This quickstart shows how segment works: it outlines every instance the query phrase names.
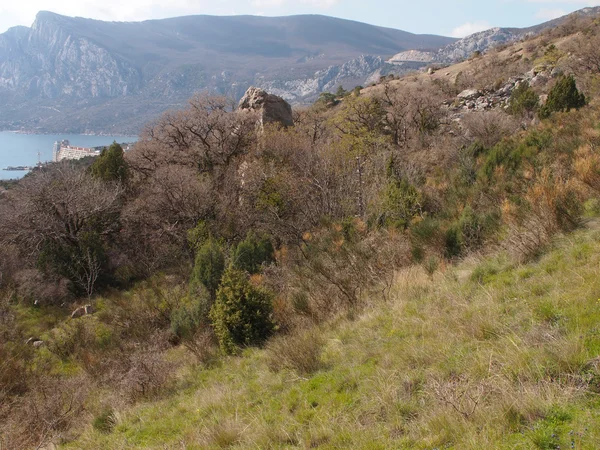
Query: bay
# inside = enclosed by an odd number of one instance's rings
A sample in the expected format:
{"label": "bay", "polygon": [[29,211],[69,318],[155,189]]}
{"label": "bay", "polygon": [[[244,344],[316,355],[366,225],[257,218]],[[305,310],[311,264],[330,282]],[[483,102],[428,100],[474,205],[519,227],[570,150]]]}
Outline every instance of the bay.
{"label": "bay", "polygon": [[107,146],[115,141],[119,143],[132,143],[138,140],[138,136],[109,136],[87,135],[52,134],[29,134],[17,133],[9,131],[0,131],[0,180],[17,179],[25,175],[27,171],[11,171],[1,170],[8,166],[33,166],[37,164],[39,151],[41,162],[52,161],[53,142],[65,139],[69,140],[72,146],[87,147]]}

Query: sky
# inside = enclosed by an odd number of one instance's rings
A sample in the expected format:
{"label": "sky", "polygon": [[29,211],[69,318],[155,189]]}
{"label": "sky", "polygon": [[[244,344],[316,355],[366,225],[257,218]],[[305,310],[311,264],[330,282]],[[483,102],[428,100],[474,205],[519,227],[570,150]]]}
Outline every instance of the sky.
{"label": "sky", "polygon": [[135,21],[198,14],[223,15],[235,15],[244,14],[274,16],[298,14],[321,14],[364,22],[376,25],[394,28],[416,33],[424,33],[460,37],[496,26],[525,27],[541,23],[587,6],[600,6],[600,0],[16,0],[0,0],[0,34],[13,26],[20,25],[31,26],[38,11],[46,10],[65,15],[113,21]]}

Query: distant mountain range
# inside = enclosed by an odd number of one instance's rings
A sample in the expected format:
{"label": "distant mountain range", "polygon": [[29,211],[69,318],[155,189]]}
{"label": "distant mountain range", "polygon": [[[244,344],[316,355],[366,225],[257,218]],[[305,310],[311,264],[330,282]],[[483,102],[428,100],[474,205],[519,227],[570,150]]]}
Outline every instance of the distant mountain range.
{"label": "distant mountain range", "polygon": [[[250,85],[262,87],[295,103],[312,101],[322,92],[335,90],[340,84],[347,88],[374,81],[381,75],[417,69],[433,61],[451,62],[473,51],[473,41],[430,35],[417,35],[402,31],[319,15],[292,16],[275,18],[251,16],[192,16],[140,22],[108,22],[63,16],[48,12],[40,12],[31,28],[15,27],[0,35],[0,116],[0,129],[24,129],[32,131],[126,133],[137,133],[142,125],[167,109],[182,106],[194,92],[205,90],[239,99]],[[479,50],[536,30],[495,29],[474,44]],[[428,54],[424,61],[387,60],[398,54]]]}

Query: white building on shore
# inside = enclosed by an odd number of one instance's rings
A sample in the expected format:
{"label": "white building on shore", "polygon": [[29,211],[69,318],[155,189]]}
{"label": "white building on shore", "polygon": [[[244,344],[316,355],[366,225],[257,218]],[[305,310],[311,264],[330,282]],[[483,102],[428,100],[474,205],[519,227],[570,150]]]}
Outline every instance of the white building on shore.
{"label": "white building on shore", "polygon": [[98,156],[101,151],[90,148],[78,147],[71,146],[69,140],[63,140],[61,141],[55,141],[53,148],[53,161],[58,162],[64,160],[77,160],[85,157],[92,156]]}

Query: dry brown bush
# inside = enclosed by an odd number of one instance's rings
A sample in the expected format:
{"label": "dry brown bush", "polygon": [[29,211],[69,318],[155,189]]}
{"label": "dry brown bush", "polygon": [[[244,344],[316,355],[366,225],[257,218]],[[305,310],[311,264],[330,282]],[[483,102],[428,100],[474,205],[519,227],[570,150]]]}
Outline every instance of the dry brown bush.
{"label": "dry brown bush", "polygon": [[30,304],[35,304],[41,306],[51,305],[58,306],[68,301],[72,300],[73,297],[69,289],[70,282],[66,278],[54,277],[45,275],[36,269],[25,269],[14,274],[14,280],[17,286],[16,291],[22,300]]}
{"label": "dry brown bush", "polygon": [[298,375],[305,376],[309,375],[317,371],[323,367],[323,363],[321,356],[325,342],[323,337],[316,328],[312,327],[305,330],[300,330],[292,334],[284,335],[276,337],[270,340],[266,348],[267,362],[270,369],[277,372],[283,369],[287,369],[295,371]]}
{"label": "dry brown bush", "polygon": [[513,135],[519,128],[519,123],[511,116],[502,111],[494,110],[466,114],[463,120],[464,126],[468,132],[468,136],[474,140],[478,141],[487,148],[491,148],[505,137]]}
{"label": "dry brown bush", "polygon": [[576,153],[576,157],[573,165],[577,178],[595,194],[600,193],[600,155],[592,150],[591,146],[587,145],[578,149]]}
{"label": "dry brown bush", "polygon": [[6,403],[0,401],[0,443],[9,449],[40,448],[52,441],[59,441],[67,437],[72,426],[79,420],[91,385],[90,381],[83,376],[76,376],[65,379],[48,377],[38,377],[27,394],[19,397],[13,397],[12,402]]}
{"label": "dry brown bush", "polygon": [[582,210],[582,199],[580,190],[574,180],[566,180],[551,175],[549,170],[544,169],[538,178],[525,194],[524,198],[527,202],[528,207],[524,210],[519,211],[515,206],[506,201],[502,209],[505,222],[509,225],[509,232],[503,244],[508,251],[519,261],[526,261],[538,255],[541,250],[548,244],[557,232],[573,230],[579,223]]}
{"label": "dry brown bush", "polygon": [[164,353],[160,347],[148,341],[141,350],[130,353],[124,354],[119,368],[118,383],[119,389],[124,393],[126,397],[132,401],[137,401],[141,399],[155,398],[163,393],[173,379],[175,372],[176,365],[165,357]]}
{"label": "dry brown bush", "polygon": [[[405,236],[393,231],[386,231],[366,233],[366,225],[356,218],[354,224],[358,236],[351,237],[345,236],[341,225],[332,225],[330,229],[315,233],[305,233],[305,243],[298,249],[290,248],[279,254],[280,269],[265,274],[267,284],[272,287],[279,296],[275,306],[275,314],[283,316],[283,323],[293,327],[304,320],[318,322],[329,319],[334,315],[358,309],[364,306],[366,298],[387,298],[396,268],[410,264],[410,248]],[[276,280],[268,280],[275,275]]]}

